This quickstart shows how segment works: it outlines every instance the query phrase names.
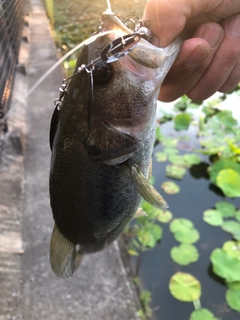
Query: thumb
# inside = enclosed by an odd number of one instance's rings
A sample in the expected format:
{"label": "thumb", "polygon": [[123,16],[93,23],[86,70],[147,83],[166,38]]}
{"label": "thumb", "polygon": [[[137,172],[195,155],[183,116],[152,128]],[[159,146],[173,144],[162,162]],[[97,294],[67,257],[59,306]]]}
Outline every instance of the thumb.
{"label": "thumb", "polygon": [[[209,5],[208,0],[196,0],[192,1],[186,0],[180,0],[176,1],[168,0],[148,0],[145,9],[143,16],[143,19],[148,19],[150,22],[150,29],[158,39],[160,47],[165,47],[169,45],[183,30],[185,26],[188,19],[192,18],[202,12],[206,12],[211,8],[207,8]],[[219,3],[219,0],[214,1]]]}

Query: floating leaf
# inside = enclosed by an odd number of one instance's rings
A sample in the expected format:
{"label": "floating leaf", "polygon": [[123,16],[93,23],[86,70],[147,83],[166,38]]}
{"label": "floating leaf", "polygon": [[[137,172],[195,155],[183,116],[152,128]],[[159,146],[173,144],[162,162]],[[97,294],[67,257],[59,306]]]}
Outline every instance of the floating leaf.
{"label": "floating leaf", "polygon": [[179,192],[180,191],[180,187],[175,183],[171,181],[166,181],[162,183],[161,188],[163,189],[165,193],[170,194],[175,194]]}
{"label": "floating leaf", "polygon": [[160,209],[157,217],[157,218],[159,222],[163,223],[167,223],[171,220],[173,216],[171,212],[169,211],[165,211],[165,212],[161,210]]}
{"label": "floating leaf", "polygon": [[186,169],[175,165],[167,165],[166,168],[166,175],[171,178],[175,178],[176,179],[181,180],[186,172]]}
{"label": "floating leaf", "polygon": [[156,156],[156,160],[159,162],[163,162],[167,160],[167,155],[165,153],[161,152],[158,152],[154,155]]}
{"label": "floating leaf", "polygon": [[173,164],[179,166],[184,166],[185,164],[185,162],[183,156],[179,155],[172,154],[174,155],[169,155],[169,161]]}
{"label": "floating leaf", "polygon": [[201,161],[200,157],[198,155],[194,154],[185,154],[183,157],[185,164],[187,167],[191,167],[193,165],[199,164]]}
{"label": "floating leaf", "polygon": [[230,217],[234,217],[235,215],[235,209],[234,205],[228,202],[224,201],[220,201],[215,204],[216,209],[221,212],[222,217],[226,218]]}
{"label": "floating leaf", "polygon": [[162,142],[163,146],[166,147],[170,148],[175,147],[177,146],[178,140],[176,138],[168,137],[169,138],[165,138]]}
{"label": "floating leaf", "polygon": [[223,221],[221,213],[217,210],[210,209],[205,211],[204,210],[203,216],[203,220],[207,223],[213,226],[218,226],[222,225]]}
{"label": "floating leaf", "polygon": [[227,197],[240,197],[240,169],[239,172],[238,172],[232,169],[224,169],[220,171],[216,179],[216,184],[224,193]]}
{"label": "floating leaf", "polygon": [[229,289],[228,291],[227,289],[226,295],[226,299],[228,304],[232,309],[237,311],[240,312],[240,290],[237,291]]}
{"label": "floating leaf", "polygon": [[240,223],[240,210],[236,210],[238,211],[235,211],[235,215],[236,221],[237,219]]}
{"label": "floating leaf", "polygon": [[167,155],[177,154],[178,152],[179,151],[175,148],[165,148],[164,147],[163,152]]}
{"label": "floating leaf", "polygon": [[180,265],[187,265],[198,260],[199,256],[199,254],[197,248],[193,245],[185,244],[181,244],[181,245],[177,247],[173,247],[170,252],[170,257],[171,255],[172,260]]}
{"label": "floating leaf", "polygon": [[170,292],[173,296],[175,298],[181,301],[190,302],[194,301],[200,298],[201,294],[201,285],[199,281],[193,276],[191,274],[179,272],[172,276],[170,280],[169,287]]}
{"label": "floating leaf", "polygon": [[153,248],[156,244],[162,237],[162,228],[159,226],[153,223],[146,223],[143,228],[139,229],[138,233],[137,234],[138,240],[141,244],[144,247],[148,247]]}
{"label": "floating leaf", "polygon": [[203,308],[199,309],[201,310],[196,310],[192,312],[190,316],[190,320],[218,320],[214,315],[214,314],[207,309]]}
{"label": "floating leaf", "polygon": [[194,225],[192,221],[188,219],[184,218],[175,218],[170,224],[170,231],[173,233],[175,233],[179,231],[188,229],[189,230],[194,228]]}
{"label": "floating leaf", "polygon": [[240,260],[234,257],[231,257],[225,250],[221,249],[217,249],[213,250],[212,255],[211,253],[210,259],[213,265],[213,269],[214,273],[223,278],[226,279],[227,282],[231,282],[240,281],[240,271],[239,273],[240,267]]}
{"label": "floating leaf", "polygon": [[187,130],[190,124],[191,120],[191,116],[189,114],[185,113],[181,113],[181,114],[176,115],[173,120],[174,120],[174,129],[178,131],[183,130]]}
{"label": "floating leaf", "polygon": [[210,178],[213,183],[216,184],[216,182],[219,172],[224,169],[231,169],[237,172],[238,174],[240,171],[240,164],[236,163],[233,161],[229,159],[222,159],[217,161],[216,161],[209,169]]}
{"label": "floating leaf", "polygon": [[220,121],[221,123],[227,127],[231,128],[237,125],[237,121],[232,115],[232,111],[228,110],[224,110],[222,111],[221,111],[215,115],[216,119]]}
{"label": "floating leaf", "polygon": [[193,228],[194,226],[194,225],[191,220],[183,218],[179,218],[175,219],[171,222],[170,227],[170,231],[174,233],[180,230],[188,228],[189,229]]}
{"label": "floating leaf", "polygon": [[240,289],[240,281],[238,281],[229,283],[228,282],[226,283],[229,289],[233,290],[234,291],[239,291]]}
{"label": "floating leaf", "polygon": [[234,257],[238,258],[240,261],[240,241],[226,241],[223,246],[223,250],[227,252],[228,255]]}
{"label": "floating leaf", "polygon": [[186,229],[182,229],[174,233],[174,236],[177,241],[183,243],[187,244],[191,244],[197,242],[199,240],[200,236],[199,232],[194,227],[193,229],[185,228]]}
{"label": "floating leaf", "polygon": [[227,232],[231,233],[233,237],[237,240],[240,240],[240,223],[239,223],[235,221],[225,221],[221,226],[222,229]]}

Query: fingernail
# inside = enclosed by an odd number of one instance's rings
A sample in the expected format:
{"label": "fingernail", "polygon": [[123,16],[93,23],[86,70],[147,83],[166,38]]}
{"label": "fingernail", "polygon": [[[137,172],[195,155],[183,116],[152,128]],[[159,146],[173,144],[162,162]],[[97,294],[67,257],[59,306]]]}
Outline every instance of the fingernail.
{"label": "fingernail", "polygon": [[192,68],[193,67],[197,67],[203,61],[207,58],[209,54],[209,50],[207,50],[207,48],[201,46],[197,46],[189,56],[186,62],[188,66]]}
{"label": "fingernail", "polygon": [[240,14],[236,14],[238,15],[233,16],[229,22],[228,25],[228,29],[231,34],[236,37],[240,37]]}
{"label": "fingernail", "polygon": [[221,29],[211,26],[206,25],[203,29],[201,33],[200,37],[206,40],[209,44],[212,50],[213,49],[214,49],[219,42],[220,40],[223,36],[223,32]]}

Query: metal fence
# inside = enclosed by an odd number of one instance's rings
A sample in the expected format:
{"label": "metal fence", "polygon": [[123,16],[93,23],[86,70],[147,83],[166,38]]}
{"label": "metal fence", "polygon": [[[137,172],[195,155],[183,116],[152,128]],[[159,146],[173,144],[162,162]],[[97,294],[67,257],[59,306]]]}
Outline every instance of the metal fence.
{"label": "metal fence", "polygon": [[8,129],[5,122],[1,121],[4,117],[8,110],[15,70],[17,62],[18,53],[21,40],[21,33],[25,14],[24,7],[25,0],[0,0],[0,138],[2,133]]}

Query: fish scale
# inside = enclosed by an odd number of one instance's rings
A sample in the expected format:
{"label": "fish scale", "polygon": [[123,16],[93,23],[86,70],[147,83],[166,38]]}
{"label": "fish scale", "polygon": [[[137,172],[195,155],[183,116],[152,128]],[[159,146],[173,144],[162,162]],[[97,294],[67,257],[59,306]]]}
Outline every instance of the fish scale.
{"label": "fish scale", "polygon": [[[165,49],[157,48],[144,39],[135,41],[136,35],[131,36],[131,31],[111,12],[105,12],[102,17],[103,21],[99,30],[99,36],[85,46],[81,53],[76,65],[75,73],[71,78],[67,90],[61,88],[57,106],[53,116],[50,134],[52,153],[50,173],[50,200],[55,223],[50,248],[50,260],[53,271],[58,277],[68,277],[72,275],[83,255],[101,250],[112,243],[124,229],[134,216],[138,216],[138,208],[143,197],[151,203],[160,208],[167,209],[167,204],[157,191],[151,186],[148,180],[155,136],[156,118],[156,103],[161,84],[166,74],[177,56],[181,43],[178,39]],[[108,50],[113,50],[118,58],[114,56],[108,58]],[[125,53],[124,48],[123,37],[129,42]],[[116,53],[115,44],[122,50],[120,54]],[[128,46],[133,40],[133,48]],[[115,30],[107,35],[104,32]],[[75,251],[78,245],[79,251]],[[124,36],[130,34],[129,38]]]}

